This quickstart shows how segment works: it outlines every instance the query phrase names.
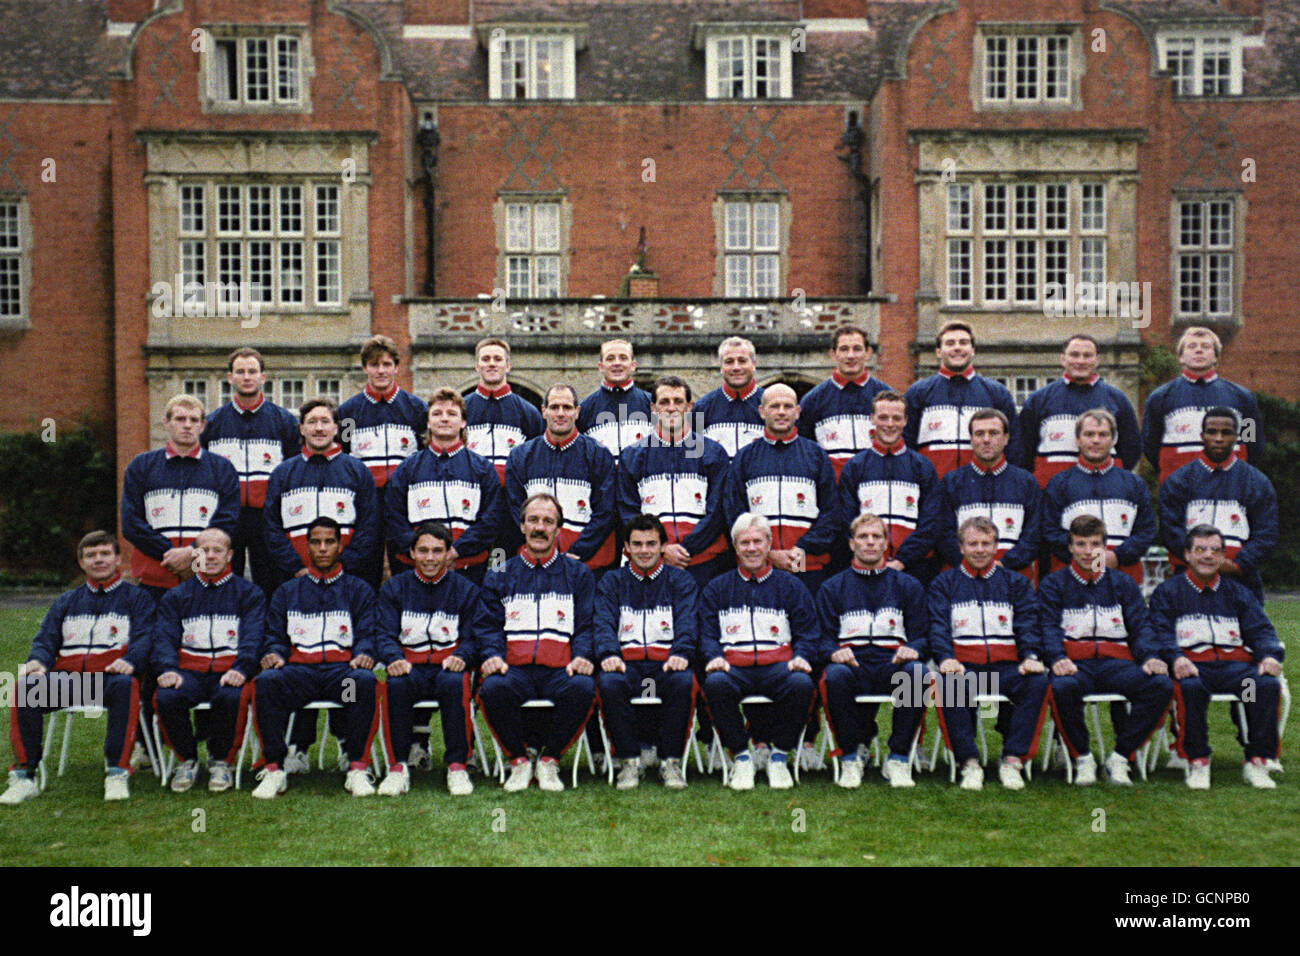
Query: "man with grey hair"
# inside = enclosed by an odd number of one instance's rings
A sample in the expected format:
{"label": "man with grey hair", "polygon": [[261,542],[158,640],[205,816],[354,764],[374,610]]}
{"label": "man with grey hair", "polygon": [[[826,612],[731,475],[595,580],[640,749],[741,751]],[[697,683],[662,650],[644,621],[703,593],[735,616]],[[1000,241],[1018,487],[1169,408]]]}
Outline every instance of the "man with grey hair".
{"label": "man with grey hair", "polygon": [[797,747],[800,730],[808,718],[814,692],[813,668],[822,662],[821,634],[811,596],[792,574],[771,567],[772,528],[764,515],[745,511],[732,524],[731,535],[739,567],[717,577],[704,588],[699,621],[702,657],[706,661],[704,691],[720,740],[735,759],[729,787],[746,791],[754,786],[754,763],[748,751],[749,734],[740,701],[750,695],[764,695],[772,700],[769,725],[772,748],[766,772],[772,789],[786,789],[794,785],[787,764],[787,754]]}
{"label": "man with grey hair", "polygon": [[707,437],[719,442],[732,458],[742,448],[763,434],[763,419],[759,409],[763,393],[756,381],[756,352],[752,342],[737,335],[722,340],[718,348],[718,357],[723,383],[720,387],[704,395],[695,403],[694,414],[700,431]]}

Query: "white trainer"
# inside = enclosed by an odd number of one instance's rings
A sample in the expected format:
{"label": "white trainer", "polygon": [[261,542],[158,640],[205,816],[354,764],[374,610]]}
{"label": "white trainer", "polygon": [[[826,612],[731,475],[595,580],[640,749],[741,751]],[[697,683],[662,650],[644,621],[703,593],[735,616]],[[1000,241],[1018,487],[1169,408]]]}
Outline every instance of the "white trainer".
{"label": "white trainer", "polygon": [[912,776],[911,761],[896,759],[889,757],[881,765],[882,776],[890,783],[891,788],[907,788],[914,787],[915,783]]}
{"label": "white trainer", "polygon": [[408,768],[404,765],[398,765],[388,771],[385,777],[378,787],[378,794],[385,796],[397,796],[407,793],[410,787],[410,777]]}
{"label": "white trainer", "polygon": [[229,765],[223,761],[212,761],[208,767],[209,776],[208,791],[213,792],[225,792],[233,787],[234,779]]}
{"label": "white trainer", "polygon": [[630,758],[623,761],[616,780],[616,790],[629,790],[634,789],[639,785],[641,777],[641,760],[637,758]]}
{"label": "white trainer", "polygon": [[197,760],[187,760],[179,764],[175,769],[170,784],[171,791],[177,793],[187,792],[192,788],[198,776],[199,768]]}
{"label": "white trainer", "polygon": [[473,793],[473,785],[467,770],[449,770],[447,777],[447,783],[450,794],[454,796],[467,796]]}
{"label": "white trainer", "polygon": [[560,778],[558,760],[542,758],[538,762],[536,771],[539,788],[544,791],[553,792],[560,792],[564,790],[564,785]]}
{"label": "white trainer", "polygon": [[408,767],[419,770],[432,770],[432,758],[431,754],[423,745],[418,742],[413,742],[409,751],[409,757],[407,763]]}
{"label": "white trainer", "polygon": [[788,766],[787,760],[770,759],[766,771],[770,789],[781,790],[790,789],[795,785]]}
{"label": "white trainer", "polygon": [[1131,775],[1131,769],[1128,759],[1119,753],[1113,752],[1105,760],[1105,770],[1111,783],[1115,785],[1127,786],[1132,784]]}
{"label": "white trainer", "polygon": [[754,786],[755,774],[755,762],[752,758],[743,760],[737,760],[733,762],[728,782],[728,787],[733,790],[740,791],[752,790]]}
{"label": "white trainer", "polygon": [[1267,762],[1264,758],[1253,758],[1243,763],[1242,771],[1243,778],[1250,786],[1260,789],[1276,789],[1276,782],[1269,776]]}
{"label": "white trainer", "polygon": [[526,790],[533,779],[533,770],[531,761],[524,759],[510,765],[510,773],[502,788],[507,792],[516,792]]}
{"label": "white trainer", "polygon": [[24,772],[16,771],[11,771],[9,775],[8,787],[0,796],[0,805],[15,805],[37,796],[40,791],[37,781]]}
{"label": "white trainer", "polygon": [[842,760],[839,778],[837,782],[840,787],[848,789],[855,789],[861,785],[863,777],[863,761],[860,759]]}
{"label": "white trainer", "polygon": [[287,771],[282,769],[272,770],[263,769],[256,777],[260,782],[252,792],[252,796],[259,799],[272,799],[287,790]]}
{"label": "white trainer", "polygon": [[104,791],[104,800],[109,801],[130,799],[129,784],[129,774],[125,772],[107,774],[105,778]]}
{"label": "white trainer", "polygon": [[812,742],[805,742],[800,749],[798,757],[800,770],[804,772],[824,770],[825,766],[824,759]]}
{"label": "white trainer", "polygon": [[1267,758],[1265,761],[1265,766],[1268,773],[1282,773],[1284,770],[1282,763],[1279,759],[1273,758]]}
{"label": "white trainer", "polygon": [[137,740],[134,744],[129,761],[129,765],[132,771],[137,771],[142,769],[150,763],[147,750],[141,741]]}
{"label": "white trainer", "polygon": [[296,746],[291,745],[289,749],[283,764],[283,772],[287,774],[295,774],[308,773],[311,768],[310,760],[307,753],[299,751]]}
{"label": "white trainer", "polygon": [[364,769],[348,770],[345,780],[345,789],[355,797],[365,797],[374,795],[376,791],[371,779],[369,770]]}
{"label": "white trainer", "polygon": [[1095,784],[1097,780],[1097,763],[1092,753],[1085,753],[1075,758],[1074,767],[1074,784],[1080,786],[1090,786]]}
{"label": "white trainer", "polygon": [[661,779],[665,788],[672,790],[680,790],[687,788],[687,782],[682,769],[682,761],[677,758],[668,758],[660,762],[659,768]]}
{"label": "white trainer", "polygon": [[1024,790],[1025,784],[1022,773],[1022,762],[1017,758],[1006,758],[999,763],[999,779],[1002,786],[1009,790]]}
{"label": "white trainer", "polygon": [[1168,759],[1166,765],[1167,769],[1181,770],[1188,771],[1190,767],[1188,761],[1179,755],[1172,745],[1167,749]]}
{"label": "white trainer", "polygon": [[983,789],[984,777],[983,768],[974,760],[966,762],[962,767],[960,774],[960,788],[965,790],[978,791]]}
{"label": "white trainer", "polygon": [[1186,784],[1189,789],[1200,790],[1209,790],[1211,785],[1211,777],[1209,760],[1203,758],[1191,761],[1186,778]]}

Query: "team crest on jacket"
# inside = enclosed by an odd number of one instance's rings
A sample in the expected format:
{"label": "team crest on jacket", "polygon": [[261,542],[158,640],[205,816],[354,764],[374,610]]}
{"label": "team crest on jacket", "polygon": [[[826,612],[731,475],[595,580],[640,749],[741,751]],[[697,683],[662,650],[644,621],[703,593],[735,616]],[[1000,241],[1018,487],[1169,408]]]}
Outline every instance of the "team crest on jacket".
{"label": "team crest on jacket", "polygon": [[423,509],[427,508],[430,502],[430,498],[426,498],[417,500],[417,506],[419,509]]}
{"label": "team crest on jacket", "polygon": [[585,514],[588,509],[588,505],[584,499],[578,499],[575,503],[580,513]]}
{"label": "team crest on jacket", "polygon": [[750,501],[751,505],[758,505],[762,503],[762,495],[757,495],[755,496],[751,496]]}
{"label": "team crest on jacket", "polygon": [[655,498],[655,494],[651,494],[643,496],[642,501],[643,505],[648,505],[653,503]]}
{"label": "team crest on jacket", "polygon": [[472,509],[472,505],[470,499],[462,499],[461,503],[462,509],[466,514],[471,513]]}
{"label": "team crest on jacket", "polygon": [[262,457],[263,461],[263,464],[268,465],[272,464],[272,455],[268,452],[264,452]]}
{"label": "team crest on jacket", "polygon": [[404,436],[400,438],[400,447],[404,448],[408,447],[409,443],[409,438]]}
{"label": "team crest on jacket", "polygon": [[1232,514],[1229,519],[1232,524],[1235,525],[1239,524],[1241,519],[1239,514]]}
{"label": "team crest on jacket", "polygon": [[345,506],[344,502],[340,501],[336,503],[336,513],[342,515],[345,511]]}
{"label": "team crest on jacket", "polygon": [[357,444],[357,450],[360,452],[368,451],[373,445],[373,440],[369,438],[361,438]]}
{"label": "team crest on jacket", "polygon": [[162,507],[156,507],[150,510],[151,517],[158,517],[162,515],[164,508]]}
{"label": "team crest on jacket", "polygon": [[737,624],[732,625],[728,625],[726,628],[726,634],[733,635],[739,633],[741,629],[741,625]]}
{"label": "team crest on jacket", "polygon": [[200,505],[198,510],[201,517],[206,517],[208,514],[208,510],[207,506]]}
{"label": "team crest on jacket", "polygon": [[289,512],[290,516],[300,516],[303,511],[303,505],[298,505],[290,507]]}
{"label": "team crest on jacket", "polygon": [[1052,442],[1059,441],[1063,438],[1065,433],[1062,431],[1055,432],[1049,432],[1049,440],[1054,441]]}

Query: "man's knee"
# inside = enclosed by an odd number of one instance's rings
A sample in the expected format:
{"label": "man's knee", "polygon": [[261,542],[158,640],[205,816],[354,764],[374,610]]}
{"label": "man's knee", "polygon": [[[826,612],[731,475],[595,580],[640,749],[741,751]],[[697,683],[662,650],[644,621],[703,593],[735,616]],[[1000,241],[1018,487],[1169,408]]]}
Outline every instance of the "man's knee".
{"label": "man's knee", "polygon": [[600,671],[597,677],[597,684],[602,699],[615,697],[625,699],[631,697],[631,687],[626,672],[608,672]]}
{"label": "man's knee", "polygon": [[848,692],[853,690],[854,679],[853,670],[849,665],[833,662],[827,665],[823,673],[823,679],[829,691]]}
{"label": "man's knee", "polygon": [[1200,678],[1196,676],[1182,679],[1177,682],[1177,690],[1185,702],[1204,705],[1208,702],[1209,694]]}

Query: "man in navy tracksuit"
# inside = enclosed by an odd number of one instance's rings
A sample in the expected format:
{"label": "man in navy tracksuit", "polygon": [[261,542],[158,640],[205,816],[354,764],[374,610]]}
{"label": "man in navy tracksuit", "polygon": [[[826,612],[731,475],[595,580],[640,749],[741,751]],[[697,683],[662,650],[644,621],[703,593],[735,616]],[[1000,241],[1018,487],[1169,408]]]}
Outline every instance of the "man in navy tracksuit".
{"label": "man in navy tracksuit", "polygon": [[881,392],[891,390],[887,384],[871,376],[868,366],[875,351],[865,330],[854,326],[843,325],[833,332],[830,354],[835,367],[830,378],[811,389],[800,402],[799,431],[803,437],[814,440],[826,451],[838,480],[845,464],[856,454],[869,446],[874,431],[872,421],[872,399]]}
{"label": "man in navy tracksuit", "polygon": [[1222,345],[1216,333],[1204,327],[1190,327],[1180,336],[1176,348],[1182,374],[1152,391],[1147,400],[1142,423],[1143,450],[1147,459],[1158,471],[1161,484],[1175,471],[1195,458],[1201,451],[1199,431],[1204,411],[1213,406],[1227,406],[1237,410],[1248,430],[1243,432],[1235,454],[1257,464],[1264,449],[1264,435],[1257,401],[1249,389],[1220,377],[1217,371]]}
{"label": "man in navy tracksuit", "polygon": [[477,343],[475,350],[475,365],[479,380],[474,390],[465,399],[465,417],[467,425],[466,447],[486,458],[494,465],[500,484],[504,487],[506,462],[510,452],[528,440],[539,436],[544,429],[544,423],[537,409],[512,391],[507,379],[511,369],[509,344],[502,338],[485,338]]}
{"label": "man in navy tracksuit", "polygon": [[1054,475],[1073,466],[1078,456],[1075,424],[1079,414],[1097,408],[1104,408],[1114,415],[1118,424],[1114,453],[1120,467],[1133,471],[1141,455],[1141,434],[1133,407],[1122,391],[1102,380],[1098,373],[1098,345],[1091,336],[1080,334],[1069,337],[1063,347],[1060,360],[1064,375],[1030,394],[1019,412],[1022,460],[1016,463],[1031,471],[1042,488]]}
{"label": "man in navy tracksuit", "polygon": [[253,578],[268,599],[283,579],[266,545],[263,510],[267,482],[271,473],[282,461],[298,454],[301,444],[296,414],[269,401],[263,393],[265,378],[263,358],[256,349],[245,347],[233,351],[228,362],[228,380],[232,389],[232,400],[209,414],[200,441],[205,449],[230,461],[239,478],[240,498],[239,521],[232,535],[232,568],[237,578],[244,575],[246,551]]}
{"label": "man in navy tracksuit", "polygon": [[521,530],[526,541],[520,553],[486,576],[475,627],[476,650],[483,678],[479,693],[480,709],[512,767],[504,789],[512,792],[526,789],[535,775],[527,750],[522,704],[533,699],[546,699],[554,704],[548,731],[540,749],[535,773],[541,790],[563,791],[557,761],[583,730],[595,701],[593,629],[594,577],[584,564],[559,550],[557,544],[565,514],[556,497],[541,491],[523,502]]}
{"label": "man in navy tracksuit", "polygon": [[1084,786],[1096,783],[1096,766],[1084,717],[1084,696],[1097,693],[1120,693],[1128,699],[1129,709],[1111,707],[1117,742],[1103,764],[1112,783],[1129,785],[1131,759],[1156,730],[1168,709],[1174,688],[1154,634],[1150,629],[1147,608],[1138,585],[1131,578],[1106,567],[1103,558],[1107,531],[1100,518],[1084,514],[1073,518],[1069,530],[1070,566],[1045,576],[1037,591],[1042,613],[1044,655],[1051,668],[1051,707],[1069,756],[1074,759],[1074,783]]}
{"label": "man in navy tracksuit", "polygon": [[1006,386],[975,373],[972,362],[976,351],[973,333],[968,323],[954,320],[945,323],[936,336],[936,351],[940,364],[936,374],[916,382],[906,390],[907,422],[904,437],[907,444],[930,460],[940,478],[971,460],[969,422],[972,415],[983,408],[995,408],[1005,415],[1009,423],[1008,460],[1021,461],[1020,436],[1014,400]]}
{"label": "man in navy tracksuit", "polygon": [[[78,564],[86,575],[86,583],[58,597],[47,612],[19,675],[10,707],[9,736],[14,755],[7,789],[0,797],[0,804],[16,804],[40,794],[35,775],[43,755],[42,729],[44,715],[71,703],[106,705],[108,713],[104,753],[108,768],[105,780],[105,800],[129,798],[130,754],[137,730],[140,696],[138,675],[147,665],[156,605],[149,593],[122,580],[117,539],[106,531],[93,531],[82,538],[77,547]],[[102,671],[102,700],[95,700],[101,686],[84,676]],[[73,674],[80,683],[72,689]]]}
{"label": "man in navy tracksuit", "polygon": [[887,566],[888,537],[884,520],[868,512],[857,515],[850,525],[850,545],[854,555],[849,568],[828,579],[818,592],[816,603],[824,646],[833,649],[823,674],[820,687],[837,750],[843,753],[839,786],[855,789],[862,781],[863,763],[858,750],[875,736],[876,705],[858,705],[855,696],[887,694],[894,696],[889,758],[882,764],[882,773],[893,787],[913,787],[911,772],[912,745],[920,729],[925,708],[923,684],[928,637],[928,615],[923,588],[915,578]]}
{"label": "man in navy tracksuit", "polygon": [[239,522],[240,500],[239,479],[231,463],[219,455],[204,452],[198,440],[205,422],[202,403],[190,396],[178,395],[167,402],[163,427],[169,438],[164,447],[135,456],[124,471],[121,504],[122,535],[133,545],[131,572],[156,599],[192,573],[193,542],[199,531],[212,526],[232,534]]}
{"label": "man in navy tracksuit", "polygon": [[1116,422],[1110,412],[1099,408],[1080,415],[1075,424],[1079,455],[1074,467],[1052,476],[1043,494],[1043,538],[1050,550],[1052,570],[1064,568],[1071,560],[1068,529],[1073,520],[1080,515],[1092,515],[1102,520],[1106,530],[1105,566],[1123,572],[1140,585],[1143,578],[1141,560],[1155,539],[1156,527],[1148,489],[1144,481],[1131,471],[1119,467],[1112,455]]}
{"label": "man in navy tracksuit", "polygon": [[[601,667],[597,677],[601,708],[615,757],[623,762],[617,782],[618,789],[636,788],[646,767],[641,755],[657,743],[663,783],[671,790],[687,786],[681,767],[693,720],[696,684],[691,667],[696,651],[698,592],[690,574],[665,562],[663,555],[668,536],[660,520],[649,514],[637,514],[624,527],[629,564],[609,573],[600,581],[595,598],[595,655]],[[639,735],[632,697],[658,697],[662,702],[657,735]]]}
{"label": "man in navy tracksuit", "polygon": [[902,437],[906,422],[906,408],[903,396],[893,390],[877,393],[873,401],[872,420],[875,432],[870,446],[853,457],[840,472],[839,491],[842,525],[846,526],[860,513],[875,513],[885,524],[887,539],[886,564],[895,570],[906,571],[926,585],[937,570],[929,556],[939,534],[939,511],[938,480],[933,465],[916,451],[906,447]]}
{"label": "man in navy tracksuit", "polygon": [[[1200,524],[1188,530],[1184,558],[1188,570],[1162,582],[1150,596],[1151,623],[1175,678],[1174,697],[1178,734],[1175,744],[1179,756],[1190,763],[1186,780],[1189,789],[1210,789],[1210,776],[1207,710],[1211,693],[1232,693],[1244,703],[1247,726],[1238,728],[1245,755],[1243,778],[1255,788],[1272,789],[1275,785],[1268,772],[1279,754],[1278,718],[1284,648],[1258,601],[1245,586],[1220,574],[1225,540],[1217,528]],[[1234,704],[1233,719],[1238,720]]]}
{"label": "man in navy tracksuit", "polygon": [[725,535],[725,516],[722,505],[729,459],[722,445],[690,429],[691,391],[687,382],[676,376],[667,376],[656,381],[653,389],[654,433],[623,450],[618,470],[619,512],[624,523],[643,513],[660,519],[669,538],[662,556],[669,565],[689,572],[699,587],[709,581],[729,565]]}
{"label": "man in navy tracksuit", "polygon": [[194,785],[199,773],[196,735],[190,721],[190,709],[203,702],[212,705],[208,727],[209,791],[225,792],[234,784],[231,770],[242,741],[264,634],[266,599],[258,585],[234,574],[231,565],[232,550],[229,536],[219,529],[206,529],[194,540],[200,564],[195,576],[170,590],[159,603],[150,656],[157,679],[155,707],[166,742],[173,747],[180,762],[172,775],[171,790],[184,793]]}
{"label": "man in navy tracksuit", "polygon": [[578,431],[598,441],[617,460],[623,449],[641,440],[650,432],[651,410],[651,395],[631,382],[637,367],[631,342],[615,339],[601,344],[598,366],[602,374],[602,385],[582,400],[577,422]]}
{"label": "man in navy tracksuit", "polygon": [[463,573],[476,584],[480,583],[505,518],[504,495],[490,460],[465,448],[465,402],[457,391],[440,387],[431,398],[429,410],[429,445],[404,461],[388,480],[387,536],[391,545],[402,550],[400,564],[389,562],[394,572],[411,563],[410,551],[414,526],[426,521],[444,522],[453,536],[454,545],[449,556],[454,569]]}
{"label": "man in navy tracksuit", "polygon": [[273,594],[267,617],[265,649],[255,687],[255,719],[266,762],[252,796],[271,800],[287,789],[287,773],[282,767],[289,749],[285,739],[290,713],[313,701],[341,702],[346,728],[345,750],[349,763],[344,787],[357,798],[375,793],[368,776],[369,751],[379,721],[376,705],[374,592],[364,580],[343,572],[340,523],[326,517],[317,517],[306,528],[310,566],[304,575],[289,580]]}
{"label": "man in navy tracksuit", "polygon": [[705,665],[704,695],[722,745],[735,757],[728,786],[735,790],[749,790],[754,786],[754,763],[748,751],[749,737],[740,701],[746,696],[761,695],[773,700],[768,721],[772,746],[767,768],[769,787],[786,790],[793,785],[786,757],[797,745],[800,731],[809,718],[815,687],[811,670],[822,663],[821,637],[811,596],[792,574],[773,567],[770,561],[772,530],[766,516],[746,511],[733,523],[731,536],[738,558],[738,568],[717,577],[705,587],[701,599],[700,622],[701,655]]}
{"label": "man in navy tracksuit", "polygon": [[1009,439],[1009,421],[998,409],[982,409],[969,420],[972,460],[942,477],[938,484],[939,529],[935,548],[949,567],[957,567],[962,559],[956,530],[966,519],[978,515],[988,518],[998,530],[998,542],[995,560],[1009,570],[1020,572],[1031,581],[1037,581],[1036,566],[1041,530],[1041,492],[1031,473],[1010,463],[1005,454]]}
{"label": "man in navy tracksuit", "polygon": [[[419,449],[427,424],[427,405],[423,400],[399,387],[396,380],[400,359],[397,344],[385,335],[373,335],[362,347],[360,357],[367,381],[363,391],[344,402],[339,409],[340,420],[351,425],[342,432],[342,446],[371,472],[375,489],[376,545],[361,568],[348,570],[362,577],[377,591],[383,578],[384,556],[383,536],[387,520],[386,489],[388,479],[400,464]],[[397,559],[406,551],[390,541],[388,551],[390,566],[395,572]]]}
{"label": "man in navy tracksuit", "polygon": [[445,524],[424,521],[414,531],[409,549],[414,568],[391,577],[381,588],[377,604],[377,640],[379,660],[385,664],[388,679],[381,689],[381,708],[389,770],[378,789],[380,795],[396,796],[409,791],[410,780],[407,759],[414,737],[414,703],[431,699],[438,701],[444,741],[449,791],[454,795],[469,795],[473,789],[467,770],[472,743],[471,686],[475,661],[472,628],[479,601],[479,588],[451,568],[452,534]]}
{"label": "man in navy tracksuit", "polygon": [[694,412],[700,432],[721,444],[731,459],[742,448],[761,435],[764,427],[759,407],[763,392],[755,380],[756,354],[752,341],[736,336],[722,340],[718,348],[718,357],[723,384],[703,396],[695,403]]}
{"label": "man in navy tracksuit", "polygon": [[1022,766],[1035,755],[1041,726],[1047,708],[1048,680],[1043,668],[1038,605],[1028,579],[999,566],[994,560],[998,532],[989,519],[979,516],[966,519],[958,530],[962,559],[959,566],[943,571],[931,585],[928,596],[930,624],[929,647],[932,658],[939,661],[938,715],[945,741],[961,768],[961,788],[982,790],[984,772],[978,760],[974,734],[973,697],[978,694],[1001,694],[1011,699],[1012,712],[1005,730],[999,776],[1004,788],[1023,789]]}
{"label": "man in navy tracksuit", "polygon": [[1202,453],[1169,476],[1161,486],[1158,499],[1162,540],[1177,569],[1186,566],[1176,557],[1185,550],[1187,529],[1201,523],[1222,529],[1226,551],[1219,572],[1239,580],[1263,603],[1264,595],[1259,569],[1269,558],[1279,538],[1278,498],[1270,481],[1259,469],[1233,455],[1239,432],[1239,419],[1235,409],[1220,405],[1206,411],[1201,425]]}

